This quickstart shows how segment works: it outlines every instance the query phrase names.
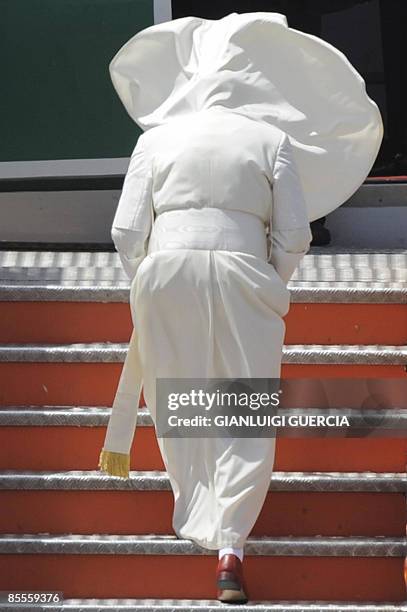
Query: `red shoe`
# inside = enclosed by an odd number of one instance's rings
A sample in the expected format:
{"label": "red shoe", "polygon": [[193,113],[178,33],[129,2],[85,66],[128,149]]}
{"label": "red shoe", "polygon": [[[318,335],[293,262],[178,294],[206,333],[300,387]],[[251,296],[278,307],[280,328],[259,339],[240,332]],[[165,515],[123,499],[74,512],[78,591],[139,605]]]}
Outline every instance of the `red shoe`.
{"label": "red shoe", "polygon": [[243,576],[242,562],[235,554],[224,554],[218,562],[216,574],[217,582],[217,599],[222,602],[234,604],[240,604],[247,603],[248,599],[245,592],[245,586]]}

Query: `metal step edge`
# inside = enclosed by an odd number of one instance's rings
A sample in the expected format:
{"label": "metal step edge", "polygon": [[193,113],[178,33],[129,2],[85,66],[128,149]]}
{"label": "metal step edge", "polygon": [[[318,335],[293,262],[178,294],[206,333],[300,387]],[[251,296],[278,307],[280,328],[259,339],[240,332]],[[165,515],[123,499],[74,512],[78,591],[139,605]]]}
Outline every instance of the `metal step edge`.
{"label": "metal step edge", "polygon": [[[96,284],[94,280],[131,283],[122,266],[117,252],[29,251],[0,251],[0,278],[2,284],[10,284],[20,280],[23,285],[27,281],[43,284],[52,284],[71,280],[71,284],[88,280],[88,284]],[[298,282],[318,282],[333,283],[337,282],[354,283],[362,282],[367,283],[407,283],[407,248],[378,249],[326,246],[324,247],[311,247],[294,271],[290,284]]]}
{"label": "metal step edge", "polygon": [[[90,470],[58,471],[38,471],[0,470],[0,490],[16,490],[20,491],[35,490],[126,490],[149,491],[171,491],[170,482],[166,471],[130,471],[129,480],[110,476],[103,472]],[[276,471],[272,473],[269,491],[342,492],[407,493],[407,475],[403,472],[316,472],[288,472]]]}
{"label": "metal step edge", "polygon": [[[110,263],[117,262],[117,268],[121,268],[119,254],[115,251],[77,251],[68,249],[64,251],[57,250],[53,251],[48,249],[34,251],[30,249],[25,250],[9,249],[0,252],[0,267],[15,265],[22,267],[28,267],[34,265],[41,265],[47,267],[51,265],[58,266],[75,263],[77,265],[89,265],[89,263],[103,265],[108,261]],[[302,261],[313,256],[325,256],[334,257],[338,255],[357,255],[365,256],[369,255],[376,258],[383,258],[387,257],[400,258],[400,261],[407,256],[407,251],[404,247],[384,248],[373,248],[355,246],[343,247],[333,244],[321,246],[312,245]]]}
{"label": "metal step edge", "polygon": [[[126,612],[217,612],[223,610],[236,612],[236,605],[230,605],[214,600],[138,599],[118,599],[111,598],[107,599],[64,599],[60,605],[36,605],[35,610],[42,610],[50,612],[55,612],[63,610],[68,610],[72,612],[116,612],[122,610]],[[238,609],[242,612],[353,612],[407,612],[407,603],[390,601],[380,602],[366,602],[324,601],[258,600],[252,600],[246,604],[239,604]],[[14,612],[18,610],[27,610],[27,607],[20,604],[14,604],[10,606],[2,604],[2,612]]]}
{"label": "metal step edge", "polygon": [[[407,304],[407,283],[383,282],[335,282],[300,281],[287,284],[291,294],[291,303],[344,303]],[[0,284],[0,301],[55,301],[129,303],[129,283],[125,281],[121,282],[97,281],[97,285],[86,281],[51,283],[12,283],[8,282]]]}
{"label": "metal step edge", "polygon": [[[0,554],[118,554],[151,555],[215,555],[218,551],[202,547],[191,540],[181,539],[174,535],[110,535],[100,534],[86,535],[69,533],[57,535],[43,534],[0,534]],[[407,553],[407,541],[405,537],[394,537],[378,536],[364,537],[320,536],[304,537],[284,536],[282,537],[249,537],[245,544],[245,555],[289,556],[396,557],[405,557]]]}
{"label": "metal step edge", "polygon": [[[366,282],[370,280],[381,280],[398,281],[388,277],[400,275],[400,280],[405,280],[407,252],[405,258],[402,253],[324,253],[308,252],[300,262],[295,272],[294,281],[302,274],[321,274],[326,276],[318,280],[328,280],[327,275],[340,274],[341,279],[335,279],[346,281],[345,275],[356,274],[365,278],[354,278],[355,281]],[[71,261],[67,258],[60,263],[51,262],[48,266],[42,265],[36,252],[30,264],[20,261],[13,262],[11,257],[9,262],[5,257],[0,257],[5,263],[0,270],[0,281],[22,282],[37,281],[90,281],[97,279],[105,281],[125,281],[129,282],[129,278],[123,269],[116,253],[112,253],[102,264],[99,260],[94,263],[87,261],[81,261],[82,252],[74,259],[78,261]],[[84,252],[82,258],[84,259],[88,252]],[[313,278],[305,279],[309,281],[319,279]],[[378,277],[374,278],[373,270]]]}
{"label": "metal step edge", "polygon": [[[407,365],[407,345],[398,346],[392,345],[321,345],[317,344],[303,345],[291,345],[283,346],[282,364],[355,364],[374,365],[378,364],[397,365]],[[46,362],[123,363],[127,352],[129,343],[94,343],[54,344],[0,344],[0,362]]]}
{"label": "metal step edge", "polygon": [[[94,407],[56,406],[42,407],[10,406],[4,407],[0,406],[0,426],[22,427],[66,426],[85,427],[106,426],[109,420],[111,412],[111,407]],[[147,408],[140,409],[139,407],[137,415],[137,427],[152,427],[154,424],[150,413]],[[404,413],[400,416],[404,421]]]}
{"label": "metal step edge", "polygon": [[290,303],[330,303],[339,304],[343,303],[378,304],[407,304],[407,283],[384,283],[374,282],[370,283],[356,282],[338,282],[334,281],[333,283],[312,281],[300,281],[287,284],[291,294]]}
{"label": "metal step edge", "polygon": [[[56,426],[67,427],[92,427],[107,426],[111,412],[111,407],[50,407],[46,408],[40,407],[0,407],[0,426],[19,427],[52,427]],[[347,416],[352,421],[351,426],[355,428],[371,429],[375,428],[405,430],[407,435],[407,408],[369,409],[345,408],[329,408],[329,414],[333,416]],[[148,409],[138,409],[136,426],[145,427],[153,427],[153,421]],[[285,409],[281,408],[278,415],[304,415],[304,409],[299,408]],[[328,409],[320,408],[305,409],[314,415],[326,416]],[[279,426],[279,430],[286,428]]]}

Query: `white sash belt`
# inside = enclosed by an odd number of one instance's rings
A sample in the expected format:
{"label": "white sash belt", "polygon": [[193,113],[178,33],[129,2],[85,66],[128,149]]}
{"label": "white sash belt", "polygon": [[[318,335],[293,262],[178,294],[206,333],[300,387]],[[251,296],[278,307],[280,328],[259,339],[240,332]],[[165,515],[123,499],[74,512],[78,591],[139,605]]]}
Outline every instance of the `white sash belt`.
{"label": "white sash belt", "polygon": [[252,254],[265,260],[267,259],[266,227],[262,219],[256,215],[241,211],[207,207],[205,208],[192,208],[168,210],[158,214],[153,224],[148,245],[148,253],[166,249],[201,249],[234,251]]}

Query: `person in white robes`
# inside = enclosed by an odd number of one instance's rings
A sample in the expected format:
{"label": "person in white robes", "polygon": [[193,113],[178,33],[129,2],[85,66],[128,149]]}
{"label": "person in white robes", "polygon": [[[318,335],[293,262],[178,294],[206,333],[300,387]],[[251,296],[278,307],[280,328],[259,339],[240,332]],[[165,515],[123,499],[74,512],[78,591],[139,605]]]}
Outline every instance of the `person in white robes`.
{"label": "person in white robes", "polygon": [[[140,389],[156,426],[156,380],[162,378],[280,378],[286,316],[291,298],[287,285],[313,240],[309,222],[337,208],[361,185],[375,161],[384,131],[377,105],[367,96],[362,78],[340,51],[318,38],[289,28],[284,15],[273,13],[233,13],[218,21],[189,17],[153,26],[135,35],[114,57],[109,67],[113,83],[128,113],[144,131],[133,150],[112,227],[112,238],[131,282],[130,304],[134,327],[98,465],[109,474],[128,477]],[[243,548],[264,503],[273,469],[276,441],[273,436],[263,438],[181,437],[157,437],[174,496],[173,530],[178,537],[190,539],[201,546],[243,559]]]}

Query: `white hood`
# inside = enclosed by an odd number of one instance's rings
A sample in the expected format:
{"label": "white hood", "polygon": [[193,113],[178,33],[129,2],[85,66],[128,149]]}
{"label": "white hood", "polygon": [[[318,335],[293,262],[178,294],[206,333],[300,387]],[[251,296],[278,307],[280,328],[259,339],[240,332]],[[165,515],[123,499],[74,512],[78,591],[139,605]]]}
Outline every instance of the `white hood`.
{"label": "white hood", "polygon": [[329,213],[346,201],[361,185],[369,173],[377,156],[383,137],[383,123],[378,107],[367,95],[364,80],[342,52],[320,38],[288,27],[286,16],[278,13],[257,12],[244,14],[232,13],[219,20],[204,19],[192,16],[154,25],[137,33],[116,53],[109,66],[111,78],[116,91],[131,118],[145,131],[183,116],[216,105],[278,127],[289,135],[300,175],[310,221]]}

